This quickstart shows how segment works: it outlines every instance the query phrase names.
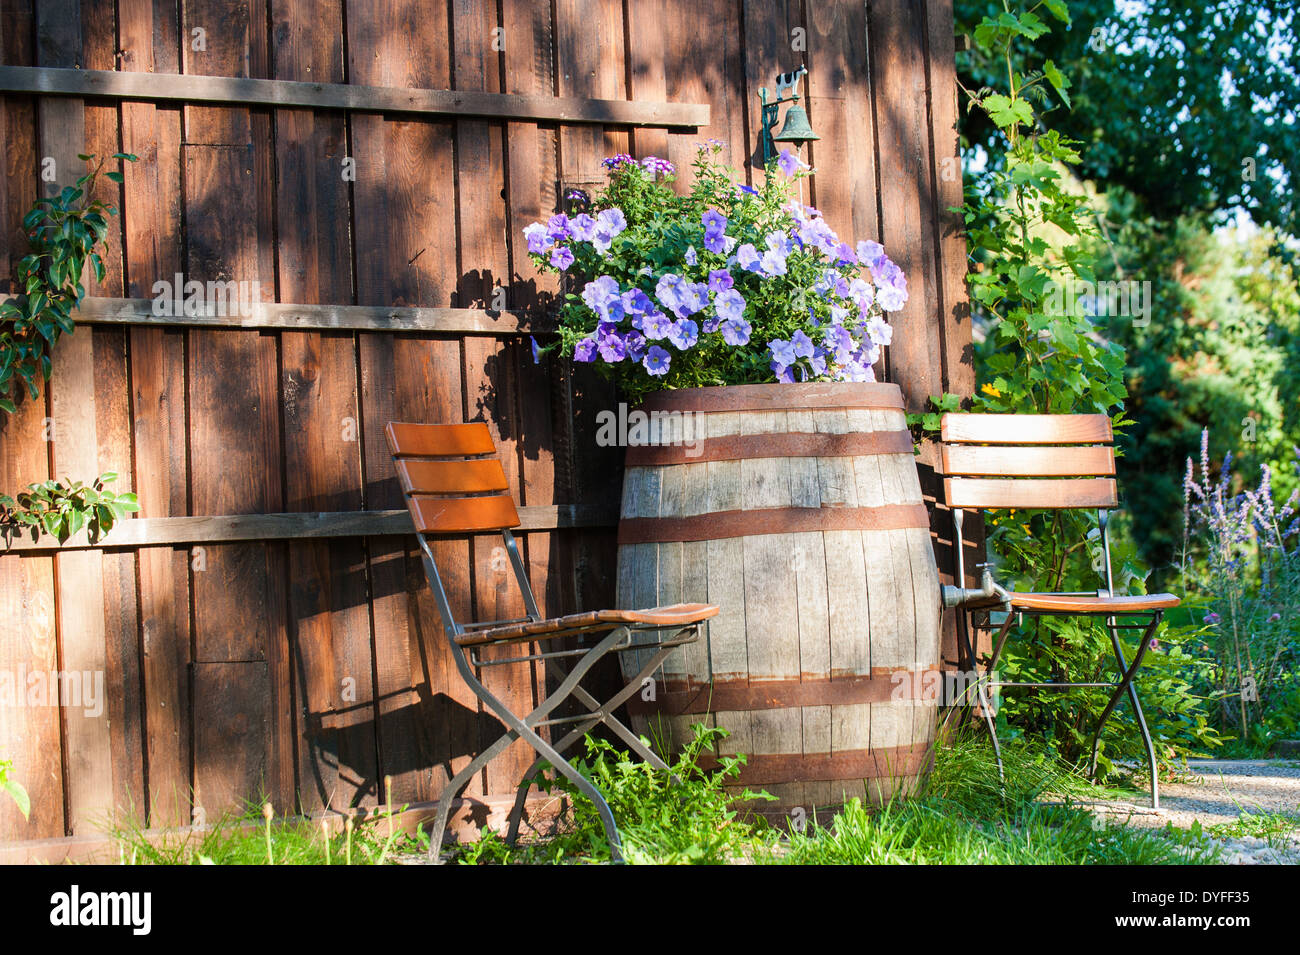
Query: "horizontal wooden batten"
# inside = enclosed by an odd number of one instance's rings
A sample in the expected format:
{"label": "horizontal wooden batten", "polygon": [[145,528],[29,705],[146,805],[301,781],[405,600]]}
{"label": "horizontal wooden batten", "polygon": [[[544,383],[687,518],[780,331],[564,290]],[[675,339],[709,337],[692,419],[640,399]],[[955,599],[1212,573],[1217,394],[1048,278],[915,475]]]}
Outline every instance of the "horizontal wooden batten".
{"label": "horizontal wooden batten", "polygon": [[[727,780],[729,786],[771,785],[795,779],[805,782],[877,779],[904,779],[915,776],[924,770],[933,757],[929,745],[915,745],[820,754],[750,754],[738,777]],[[717,761],[706,757],[700,763],[701,769],[717,768]]]}
{"label": "horizontal wooden batten", "polygon": [[1105,446],[1062,447],[953,445],[944,445],[942,453],[943,472],[949,475],[1009,476],[1113,476],[1115,472],[1113,447]]}
{"label": "horizontal wooden batten", "polygon": [[659,687],[654,701],[642,701],[638,695],[627,702],[630,713],[675,715],[730,711],[746,711],[830,705],[844,705],[922,699],[933,690],[940,671],[899,668],[873,668],[871,675],[831,679],[748,682],[716,680],[712,683],[679,690],[670,683]]}
{"label": "horizontal wooden batten", "polygon": [[510,94],[457,90],[418,89],[188,74],[104,71],[41,67],[1,66],[0,91],[40,94],[113,98],[159,102],[218,103],[242,106],[301,107],[383,113],[409,113],[545,122],[676,128],[709,127],[711,114],[710,105]]}
{"label": "horizontal wooden batten", "polygon": [[1063,479],[1059,480],[1026,478],[1014,479],[946,478],[945,493],[949,507],[1009,509],[1048,509],[1090,507],[1114,508],[1117,504],[1116,480],[1108,478]]}
{"label": "horizontal wooden batten", "polygon": [[887,504],[871,507],[784,507],[710,512],[686,517],[622,518],[619,523],[618,540],[619,545],[643,543],[713,540],[792,533],[863,530],[870,531],[929,527],[928,512],[923,504]]}
{"label": "horizontal wooden batten", "polygon": [[847,457],[912,452],[912,441],[908,431],[895,432],[807,433],[792,432],[737,435],[671,444],[629,446],[626,458],[627,466],[654,466],[782,457]]}
{"label": "horizontal wooden batten", "polygon": [[[34,542],[27,536],[11,539],[7,552],[0,538],[0,554],[96,548],[127,548],[189,544],[266,540],[406,535],[415,533],[410,511],[399,510],[339,512],[301,512],[239,515],[147,518],[129,519],[118,524],[96,544],[88,543],[84,531],[62,544],[45,535]],[[520,522],[517,529],[525,532],[582,527],[612,527],[616,522],[616,515],[600,513],[570,505],[518,507]]]}
{"label": "horizontal wooden batten", "polygon": [[795,410],[806,411],[818,409],[839,410],[858,409],[903,410],[903,397],[899,385],[886,383],[842,383],[798,383],[776,388],[761,384],[680,389],[655,393],[646,397],[640,408],[646,411],[695,411],[702,412]]}
{"label": "horizontal wooden batten", "polygon": [[971,414],[970,414],[953,413],[944,415],[941,421],[941,440],[945,442],[1009,445],[1110,443],[1113,438],[1110,420],[1106,415]]}
{"label": "horizontal wooden batten", "polygon": [[[214,307],[207,307],[198,315],[154,315],[154,300],[86,297],[73,315],[78,324],[170,326],[304,330],[341,330],[511,335],[553,333],[553,327],[543,319],[523,312],[491,311],[480,309],[395,306],[316,305],[260,302],[252,304],[248,314],[219,314]],[[13,300],[13,295],[0,295],[0,301]]]}

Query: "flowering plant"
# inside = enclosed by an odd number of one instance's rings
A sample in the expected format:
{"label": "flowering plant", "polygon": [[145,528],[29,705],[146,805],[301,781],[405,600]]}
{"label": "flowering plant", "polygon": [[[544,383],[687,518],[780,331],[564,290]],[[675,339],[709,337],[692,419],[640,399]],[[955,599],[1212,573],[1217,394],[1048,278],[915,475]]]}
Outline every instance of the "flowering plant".
{"label": "flowering plant", "polygon": [[570,193],[571,210],[523,229],[530,255],[540,268],[577,276],[560,309],[560,349],[576,361],[599,363],[617,375],[631,398],[660,389],[781,381],[873,381],[873,368],[893,334],[884,313],[899,310],[907,299],[906,276],[875,241],[842,242],[817,211],[792,196],[794,185],[811,171],[788,150],[771,166],[761,189],[740,184],[717,158],[722,144],[712,140],[701,146],[694,161],[695,181],[686,195],[674,193],[672,163],[652,157],[639,162],[624,154],[604,160],[611,181],[601,194],[590,199],[580,193]]}

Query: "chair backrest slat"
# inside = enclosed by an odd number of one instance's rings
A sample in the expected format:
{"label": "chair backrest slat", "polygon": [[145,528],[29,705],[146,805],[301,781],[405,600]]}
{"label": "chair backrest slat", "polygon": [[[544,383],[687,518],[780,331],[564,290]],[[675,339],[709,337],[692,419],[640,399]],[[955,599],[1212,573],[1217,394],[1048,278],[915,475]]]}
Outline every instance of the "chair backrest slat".
{"label": "chair backrest slat", "polygon": [[1114,438],[1107,415],[1056,415],[946,414],[941,421],[941,441],[946,442],[1005,445],[1062,444],[1110,444]]}
{"label": "chair backrest slat", "polygon": [[952,413],[943,415],[941,427],[945,495],[948,505],[955,508],[1033,509],[1112,508],[1118,505],[1111,420],[1104,415],[964,414]]}
{"label": "chair backrest slat", "polygon": [[1114,508],[1117,504],[1116,480],[1108,478],[1041,479],[1037,478],[997,479],[956,477],[945,479],[945,496],[949,507],[1009,509],[1062,509],[1086,507]]}
{"label": "chair backrest slat", "polygon": [[470,497],[452,497],[433,495],[414,494],[408,496],[408,502],[416,528],[422,534],[454,534],[491,531],[520,525],[513,499],[509,495]]}
{"label": "chair backrest slat", "polygon": [[417,531],[422,534],[456,534],[489,531],[517,527],[520,521],[511,495],[493,492],[508,491],[508,482],[498,459],[481,457],[495,454],[495,447],[488,426],[482,422],[462,424],[425,424],[390,422],[385,430],[400,482]]}
{"label": "chair backrest slat", "polygon": [[944,446],[942,451],[943,473],[947,475],[1029,477],[1092,476],[1112,476],[1115,472],[1113,449],[1108,447],[1098,446],[1069,447],[1027,446],[1002,447],[953,444]]}
{"label": "chair backrest slat", "polygon": [[509,486],[502,465],[497,458],[456,461],[413,459],[398,459],[395,463],[404,493],[440,494],[498,492],[508,490]]}

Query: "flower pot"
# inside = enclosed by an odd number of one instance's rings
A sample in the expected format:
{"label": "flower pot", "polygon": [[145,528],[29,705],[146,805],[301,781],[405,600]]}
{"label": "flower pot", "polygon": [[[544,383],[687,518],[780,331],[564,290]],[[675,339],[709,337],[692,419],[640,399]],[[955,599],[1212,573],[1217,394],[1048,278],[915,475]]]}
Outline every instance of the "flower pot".
{"label": "flower pot", "polygon": [[[674,653],[657,679],[629,704],[638,732],[661,737],[675,749],[690,738],[689,724],[703,722],[730,730],[721,753],[744,752],[749,759],[735,785],[770,791],[777,812],[839,805],[855,795],[875,802],[912,789],[928,770],[937,718],[936,679],[939,661],[940,585],[900,390],[893,384],[813,383],[700,388],[656,393],[642,405],[661,443],[628,447],[618,544],[618,606],[649,607],[683,601],[710,602],[722,608],[703,639]],[[636,654],[627,653],[623,665],[632,668]]]}

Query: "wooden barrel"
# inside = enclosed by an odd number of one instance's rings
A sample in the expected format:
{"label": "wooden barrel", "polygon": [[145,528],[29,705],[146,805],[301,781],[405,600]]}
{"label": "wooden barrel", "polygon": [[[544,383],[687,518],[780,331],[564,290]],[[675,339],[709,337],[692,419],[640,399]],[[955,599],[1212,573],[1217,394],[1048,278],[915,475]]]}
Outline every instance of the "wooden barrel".
{"label": "wooden barrel", "polygon": [[[909,792],[928,770],[936,726],[940,615],[939,580],[900,390],[895,384],[819,383],[758,385],[681,390],[652,395],[640,409],[649,421],[629,415],[628,439],[653,442],[628,448],[618,545],[618,606],[647,607],[692,600],[717,604],[722,611],[709,625],[707,639],[676,651],[658,678],[629,704],[637,730],[679,748],[696,721],[729,729],[721,754],[743,752],[749,757],[738,783],[774,794],[778,812],[834,806],[855,795],[877,802],[895,792]],[[633,674],[637,653],[623,659],[625,674]]]}

